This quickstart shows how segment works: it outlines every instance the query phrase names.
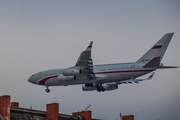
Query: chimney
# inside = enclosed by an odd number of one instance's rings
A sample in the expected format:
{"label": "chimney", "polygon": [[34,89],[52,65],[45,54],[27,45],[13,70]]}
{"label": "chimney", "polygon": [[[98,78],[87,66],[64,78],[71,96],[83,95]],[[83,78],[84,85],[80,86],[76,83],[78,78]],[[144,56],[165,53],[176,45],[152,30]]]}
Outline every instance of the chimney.
{"label": "chimney", "polygon": [[134,115],[125,115],[127,116],[122,116],[122,120],[134,120]]}
{"label": "chimney", "polygon": [[4,96],[0,96],[0,113],[5,120],[10,120],[10,96],[8,95],[2,95]]}
{"label": "chimney", "polygon": [[49,103],[51,104],[47,104],[46,107],[46,115],[48,120],[58,120],[59,112],[59,104],[57,103]]}
{"label": "chimney", "polygon": [[79,115],[86,120],[92,120],[92,112],[88,110],[87,111],[75,112],[72,113],[72,116],[78,116]]}
{"label": "chimney", "polygon": [[19,108],[19,103],[17,102],[11,102],[11,107],[14,107]]}

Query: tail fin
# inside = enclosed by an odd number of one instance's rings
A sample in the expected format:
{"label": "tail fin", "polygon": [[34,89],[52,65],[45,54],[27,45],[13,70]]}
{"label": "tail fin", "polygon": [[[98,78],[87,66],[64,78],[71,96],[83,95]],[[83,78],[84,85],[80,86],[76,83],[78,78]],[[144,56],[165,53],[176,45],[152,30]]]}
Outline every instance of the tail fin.
{"label": "tail fin", "polygon": [[144,63],[146,65],[143,67],[158,67],[160,65],[160,61],[161,61],[166,50],[169,44],[174,33],[167,33],[150,49],[136,62],[140,63]]}

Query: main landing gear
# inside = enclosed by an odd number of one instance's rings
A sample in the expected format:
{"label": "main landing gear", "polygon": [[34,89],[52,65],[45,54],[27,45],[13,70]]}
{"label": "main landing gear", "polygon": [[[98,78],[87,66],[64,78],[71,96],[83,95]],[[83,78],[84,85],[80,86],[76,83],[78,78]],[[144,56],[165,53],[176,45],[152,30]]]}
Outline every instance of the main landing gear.
{"label": "main landing gear", "polygon": [[100,84],[97,84],[96,87],[98,92],[104,92],[105,91],[104,87]]}
{"label": "main landing gear", "polygon": [[46,86],[45,92],[46,91],[48,94],[50,91],[50,89],[48,87],[50,86]]}
{"label": "main landing gear", "polygon": [[[103,84],[96,84],[95,87],[96,88],[98,92],[104,92],[105,90],[103,86],[101,85]],[[94,87],[93,83],[86,83],[85,85],[87,88],[92,87]]]}
{"label": "main landing gear", "polygon": [[91,83],[86,83],[85,86],[88,87],[92,87],[95,86]]}

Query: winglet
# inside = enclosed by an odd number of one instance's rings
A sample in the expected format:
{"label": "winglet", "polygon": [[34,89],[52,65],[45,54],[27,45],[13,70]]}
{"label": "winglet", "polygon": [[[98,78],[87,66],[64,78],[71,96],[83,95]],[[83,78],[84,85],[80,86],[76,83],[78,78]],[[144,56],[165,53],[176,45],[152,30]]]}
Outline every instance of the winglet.
{"label": "winglet", "polygon": [[153,76],[155,72],[154,72],[146,79],[148,80],[152,79]]}
{"label": "winglet", "polygon": [[87,51],[91,51],[93,43],[93,42],[92,40],[86,50]]}

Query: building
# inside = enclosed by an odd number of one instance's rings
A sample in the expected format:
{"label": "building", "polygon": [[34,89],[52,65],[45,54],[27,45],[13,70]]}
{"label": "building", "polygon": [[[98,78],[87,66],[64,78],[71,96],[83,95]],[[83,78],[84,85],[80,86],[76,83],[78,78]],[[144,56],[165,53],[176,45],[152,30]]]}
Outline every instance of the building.
{"label": "building", "polygon": [[8,95],[2,95],[4,96],[0,96],[0,120],[99,120],[101,119],[96,119],[92,118],[92,112],[88,110],[87,111],[75,112],[71,114],[73,115],[67,115],[59,113],[59,104],[57,103],[51,103],[46,105],[46,111],[36,110],[35,110],[31,108],[20,108],[18,102],[10,102],[10,96]]}
{"label": "building", "polygon": [[[20,108],[18,102],[11,102],[10,100],[10,96],[8,95],[2,95],[4,96],[0,96],[0,120],[101,120],[99,119],[92,118],[92,112],[88,110],[83,111],[79,112],[73,112],[72,115],[68,115],[59,113],[59,104],[57,103],[51,103],[46,105],[46,111],[36,110],[35,110],[31,108]],[[132,115],[128,115],[124,116],[120,115],[121,116],[121,120],[134,120],[134,116]]]}

